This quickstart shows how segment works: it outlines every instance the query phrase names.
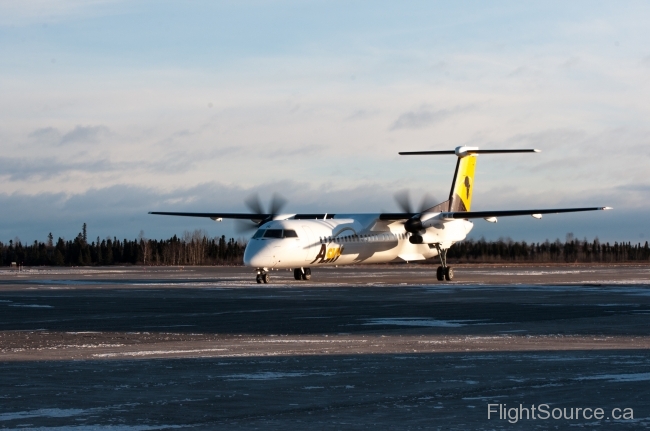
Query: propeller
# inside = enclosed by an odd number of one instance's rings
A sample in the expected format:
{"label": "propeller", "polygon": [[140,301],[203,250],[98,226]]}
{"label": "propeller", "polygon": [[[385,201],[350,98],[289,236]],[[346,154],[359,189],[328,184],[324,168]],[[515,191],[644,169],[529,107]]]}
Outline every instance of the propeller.
{"label": "propeller", "polygon": [[282,209],[286,205],[287,200],[277,193],[273,193],[270,203],[268,212],[265,212],[259,194],[255,193],[244,200],[247,207],[255,214],[260,215],[259,222],[243,220],[238,220],[235,227],[238,233],[249,233],[257,229],[265,223],[273,219]]}
{"label": "propeller", "polygon": [[403,212],[410,213],[420,213],[436,205],[437,201],[433,196],[427,193],[423,196],[422,200],[417,210],[411,205],[410,194],[408,190],[404,189],[397,192],[394,196],[399,206]]}
{"label": "propeller", "polygon": [[417,234],[423,229],[422,223],[420,219],[421,213],[434,206],[437,201],[433,196],[427,193],[423,197],[418,209],[414,209],[411,203],[410,195],[408,190],[400,190],[394,196],[396,201],[404,213],[414,214],[404,223],[406,231]]}

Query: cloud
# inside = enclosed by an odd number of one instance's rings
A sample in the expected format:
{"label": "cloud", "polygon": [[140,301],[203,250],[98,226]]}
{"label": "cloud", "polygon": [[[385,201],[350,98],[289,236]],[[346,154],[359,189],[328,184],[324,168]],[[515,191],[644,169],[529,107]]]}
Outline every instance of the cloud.
{"label": "cloud", "polygon": [[103,137],[109,135],[109,130],[106,126],[77,126],[72,130],[64,134],[59,141],[59,145],[63,145],[75,143],[96,143]]}
{"label": "cloud", "polygon": [[54,142],[59,142],[61,138],[61,134],[59,130],[53,127],[47,127],[41,128],[36,129],[27,136],[41,142],[45,142],[49,143]]}
{"label": "cloud", "polygon": [[366,110],[362,109],[356,111],[347,117],[346,116],[345,121],[354,121],[365,120],[371,118],[375,116],[379,113],[379,110]]}
{"label": "cloud", "polygon": [[66,132],[62,132],[60,129],[53,127],[45,127],[37,128],[27,135],[27,136],[37,143],[47,145],[58,145],[60,146],[72,144],[83,144],[96,143],[112,135],[108,126],[100,125],[90,125],[88,126],[78,125]]}
{"label": "cloud", "polygon": [[113,163],[106,159],[101,159],[84,162],[64,162],[56,159],[24,157],[26,158],[0,157],[0,176],[12,181],[32,179],[49,179],[59,175],[69,173],[74,171],[79,172],[97,173],[102,172],[119,171],[135,167],[136,163]]}
{"label": "cloud", "polygon": [[457,107],[450,109],[433,110],[429,105],[423,105],[414,111],[410,111],[400,115],[391,126],[389,130],[410,129],[418,129],[426,127],[442,121],[451,116],[470,109],[470,107]]}

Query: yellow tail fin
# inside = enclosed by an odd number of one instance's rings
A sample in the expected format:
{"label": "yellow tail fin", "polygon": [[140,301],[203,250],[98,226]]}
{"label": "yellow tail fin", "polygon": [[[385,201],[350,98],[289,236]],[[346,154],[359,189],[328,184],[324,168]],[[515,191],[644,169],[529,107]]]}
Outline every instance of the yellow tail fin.
{"label": "yellow tail fin", "polygon": [[477,159],[477,155],[471,154],[458,159],[458,164],[450,197],[451,202],[450,207],[450,211],[470,211],[473,191],[474,191],[474,184],[475,168]]}

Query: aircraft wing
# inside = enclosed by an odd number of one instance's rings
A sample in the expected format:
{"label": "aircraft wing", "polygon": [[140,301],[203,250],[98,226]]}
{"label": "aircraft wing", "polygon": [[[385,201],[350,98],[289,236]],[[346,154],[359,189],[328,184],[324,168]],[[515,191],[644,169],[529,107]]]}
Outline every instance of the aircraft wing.
{"label": "aircraft wing", "polygon": [[264,220],[272,216],[271,214],[238,213],[206,213],[184,212],[149,212],[149,214],[160,215],[178,216],[193,217],[201,217],[215,219],[231,219],[254,220]]}
{"label": "aircraft wing", "polygon": [[[209,213],[187,212],[150,212],[147,214],[162,215],[177,216],[210,218],[214,220],[219,219],[235,219],[259,221],[274,219],[272,218],[278,214],[254,213]],[[335,214],[321,213],[323,214],[313,213],[307,214],[285,214],[286,218],[301,219],[330,219],[334,218]]]}
{"label": "aircraft wing", "polygon": [[[576,212],[607,210],[613,209],[610,207],[587,207],[585,208],[572,208],[550,209],[505,210],[458,212],[440,212],[440,217],[447,219],[467,219],[478,218],[501,217],[511,216],[534,215]],[[419,213],[382,213],[378,216],[380,220],[406,220],[419,215]]]}
{"label": "aircraft wing", "polygon": [[382,213],[378,216],[380,220],[404,220],[409,219],[414,216],[418,215],[418,213]]}
{"label": "aircraft wing", "polygon": [[463,219],[478,218],[501,217],[512,216],[549,214],[564,213],[589,211],[606,210],[613,209],[610,207],[587,207],[585,208],[572,208],[550,209],[511,210],[481,211],[459,212],[441,212],[441,217],[449,219]]}

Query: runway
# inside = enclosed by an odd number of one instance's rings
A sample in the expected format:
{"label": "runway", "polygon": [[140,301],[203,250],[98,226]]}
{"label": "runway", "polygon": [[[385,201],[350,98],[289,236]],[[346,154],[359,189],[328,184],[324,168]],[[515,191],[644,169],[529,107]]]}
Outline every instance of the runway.
{"label": "runway", "polygon": [[[570,425],[630,429],[650,425],[648,382],[650,378],[650,266],[457,266],[455,282],[437,282],[431,265],[316,268],[310,282],[293,281],[292,272],[273,272],[271,285],[256,285],[253,272],[245,268],[47,268],[21,272],[0,271],[0,356],[1,378],[0,427],[11,429],[73,429],[80,428],[134,430],[193,428],[198,429],[441,429],[562,428]],[[552,406],[603,408],[608,418],[614,408],[633,408],[634,419],[573,419],[523,420],[514,425],[494,415],[488,420],[488,404],[515,406],[546,403]]]}

